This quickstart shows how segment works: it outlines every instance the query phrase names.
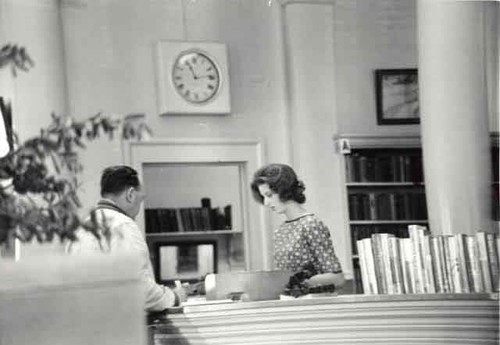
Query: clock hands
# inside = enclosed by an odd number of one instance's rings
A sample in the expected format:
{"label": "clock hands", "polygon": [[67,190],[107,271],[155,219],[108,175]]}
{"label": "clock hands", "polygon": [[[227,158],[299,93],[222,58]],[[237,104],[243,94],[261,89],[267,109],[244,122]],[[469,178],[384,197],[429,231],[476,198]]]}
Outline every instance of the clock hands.
{"label": "clock hands", "polygon": [[186,62],[186,64],[191,72],[192,75],[194,80],[197,80],[207,78],[214,81],[215,77],[213,74],[208,74],[200,76],[196,75],[196,73],[192,65],[188,62]]}
{"label": "clock hands", "polygon": [[186,62],[186,64],[189,68],[192,74],[194,79],[196,80],[200,78],[196,75],[196,74],[192,66],[189,62]]}

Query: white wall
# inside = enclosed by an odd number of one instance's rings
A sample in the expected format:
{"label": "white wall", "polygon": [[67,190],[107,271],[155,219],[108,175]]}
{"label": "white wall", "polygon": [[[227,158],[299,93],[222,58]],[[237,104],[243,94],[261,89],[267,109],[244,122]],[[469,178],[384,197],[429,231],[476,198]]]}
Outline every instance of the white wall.
{"label": "white wall", "polygon": [[336,98],[339,123],[339,132],[344,133],[375,134],[419,134],[419,125],[380,126],[376,124],[374,69],[411,68],[417,68],[416,25],[416,2],[412,0],[387,1],[373,0],[336,0],[335,4],[334,19],[335,26],[334,35]]}
{"label": "white wall", "polygon": [[25,47],[35,62],[35,66],[28,73],[20,72],[17,78],[12,78],[9,67],[0,71],[0,93],[13,98],[13,119],[15,130],[19,133],[21,141],[38,134],[41,127],[46,127],[50,122],[50,113],[66,114],[66,90],[64,60],[63,46],[59,16],[58,0],[0,0],[0,45],[7,43],[14,43]]}

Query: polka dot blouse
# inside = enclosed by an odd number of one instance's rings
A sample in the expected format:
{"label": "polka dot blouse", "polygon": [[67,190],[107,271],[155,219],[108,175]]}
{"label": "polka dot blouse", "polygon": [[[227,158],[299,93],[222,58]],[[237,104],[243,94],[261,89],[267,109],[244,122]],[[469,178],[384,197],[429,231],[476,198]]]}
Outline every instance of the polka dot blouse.
{"label": "polka dot blouse", "polygon": [[337,273],[342,271],[341,266],[335,254],[330,233],[328,229],[319,218],[312,214],[307,214],[298,218],[284,222],[274,233],[274,255],[275,263],[278,269],[289,270],[296,272],[309,263],[312,263],[315,269],[320,273],[332,272]]}

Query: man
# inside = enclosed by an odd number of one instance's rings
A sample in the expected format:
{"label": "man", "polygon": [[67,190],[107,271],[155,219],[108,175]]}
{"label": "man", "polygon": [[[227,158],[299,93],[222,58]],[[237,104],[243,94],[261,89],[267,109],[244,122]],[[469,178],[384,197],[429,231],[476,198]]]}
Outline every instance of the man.
{"label": "man", "polygon": [[77,240],[69,245],[68,252],[72,254],[87,254],[99,252],[136,251],[141,257],[141,276],[146,294],[146,311],[160,311],[173,306],[177,306],[186,299],[186,292],[184,288],[180,287],[173,289],[160,285],[155,282],[149,255],[149,251],[142,232],[134,220],[138,213],[145,196],[136,171],[129,166],[113,166],[105,169],[102,174],[101,181],[101,199],[91,217],[99,226],[100,240],[90,232],[82,229],[77,232]]}

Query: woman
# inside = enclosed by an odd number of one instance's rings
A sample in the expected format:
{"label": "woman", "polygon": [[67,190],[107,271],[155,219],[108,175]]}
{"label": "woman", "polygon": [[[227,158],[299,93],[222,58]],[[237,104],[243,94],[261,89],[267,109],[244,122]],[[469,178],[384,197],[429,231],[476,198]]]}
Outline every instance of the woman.
{"label": "woman", "polygon": [[268,207],[274,212],[285,216],[286,220],[274,233],[274,257],[277,268],[297,272],[312,265],[317,273],[307,281],[307,285],[311,287],[335,284],[336,288],[342,286],[345,282],[340,263],[335,255],[329,230],[317,216],[306,211],[303,205],[306,199],[304,193],[305,187],[302,181],[299,181],[295,172],[290,166],[282,164],[271,164],[261,168],[255,173],[251,186],[254,197],[256,201]]}

